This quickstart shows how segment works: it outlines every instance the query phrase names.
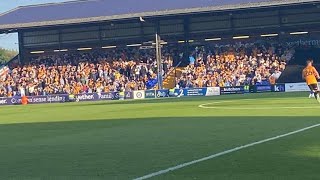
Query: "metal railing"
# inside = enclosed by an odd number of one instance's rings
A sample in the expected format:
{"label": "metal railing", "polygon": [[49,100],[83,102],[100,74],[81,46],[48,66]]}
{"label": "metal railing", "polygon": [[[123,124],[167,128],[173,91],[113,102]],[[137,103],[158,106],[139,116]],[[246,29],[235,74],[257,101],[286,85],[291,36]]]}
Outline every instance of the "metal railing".
{"label": "metal railing", "polygon": [[[168,73],[166,73],[163,79],[164,82],[172,72],[175,71],[175,85],[176,83],[176,70],[181,64],[183,60],[180,60],[179,63],[169,70]],[[158,83],[154,86],[155,87],[156,87]]]}

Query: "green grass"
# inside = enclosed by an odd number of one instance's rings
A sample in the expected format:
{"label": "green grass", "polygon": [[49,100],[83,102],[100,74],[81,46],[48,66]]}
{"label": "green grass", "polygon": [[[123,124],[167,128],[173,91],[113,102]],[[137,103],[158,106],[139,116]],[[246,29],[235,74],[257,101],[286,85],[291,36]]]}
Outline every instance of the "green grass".
{"label": "green grass", "polygon": [[[74,103],[0,107],[0,179],[27,179],[34,180],[47,179],[58,180],[73,179],[77,180],[131,179],[197,159],[242,145],[261,140],[320,123],[320,105],[313,99],[306,98],[307,93],[278,93],[274,94],[258,94],[211,97],[130,101],[116,101],[93,103]],[[293,180],[318,179],[320,175],[319,169],[320,151],[319,139],[320,129],[316,128],[311,130],[235,152],[155,177],[153,179],[210,179],[227,180],[286,179]],[[199,108],[198,105],[212,103],[207,105],[210,109]]]}

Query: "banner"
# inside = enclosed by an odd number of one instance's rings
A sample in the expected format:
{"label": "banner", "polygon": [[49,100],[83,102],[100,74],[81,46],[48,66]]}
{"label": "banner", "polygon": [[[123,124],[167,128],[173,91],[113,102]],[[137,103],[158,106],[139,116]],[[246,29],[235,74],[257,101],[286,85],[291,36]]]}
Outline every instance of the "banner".
{"label": "banner", "polygon": [[134,91],[133,93],[134,99],[145,99],[145,91],[141,90],[137,91]]}
{"label": "banner", "polygon": [[180,96],[213,96],[220,95],[220,87],[210,87],[206,88],[198,88],[182,89],[175,89],[175,94],[179,95]]}
{"label": "banner", "polygon": [[109,92],[107,93],[103,93],[99,94],[97,93],[83,94],[79,94],[75,95],[75,98],[79,101],[91,101],[108,100],[118,100],[119,98],[119,93],[117,92]]}
{"label": "banner", "polygon": [[127,91],[126,93],[125,91],[125,95],[124,99],[133,99],[133,92],[129,91]]}
{"label": "banner", "polygon": [[79,102],[82,101],[94,101],[94,100],[99,98],[97,98],[98,96],[97,94],[96,97],[94,93],[90,94],[79,94],[75,95],[75,100],[76,98]]}
{"label": "banner", "polygon": [[258,93],[261,92],[271,92],[272,90],[272,86],[270,85],[256,85],[254,89],[254,92]]}
{"label": "banner", "polygon": [[[66,94],[62,95],[57,95],[39,96],[29,96],[28,99],[28,103],[31,104],[51,103],[61,103],[65,102],[69,100],[68,95],[64,95]],[[21,97],[13,97],[9,98],[0,98],[0,105],[12,105],[21,104]]]}
{"label": "banner", "polygon": [[169,90],[167,89],[163,89],[161,90],[156,90],[156,97],[158,98],[169,97]]}
{"label": "banner", "polygon": [[285,84],[275,84],[277,85],[273,85],[272,88],[272,92],[285,92]]}
{"label": "banner", "polygon": [[285,84],[285,92],[297,92],[310,91],[310,90],[306,83],[302,82],[300,83],[289,83]]}
{"label": "banner", "polygon": [[107,93],[102,93],[99,95],[98,93],[98,99],[101,100],[119,100],[119,92],[111,92]]}
{"label": "banner", "polygon": [[253,91],[250,91],[254,88],[253,87],[248,85],[245,85],[244,88],[244,93],[249,93]]}
{"label": "banner", "polygon": [[206,92],[205,96],[215,96],[220,95],[220,87],[208,87],[207,89],[206,87]]}
{"label": "banner", "polygon": [[244,91],[244,86],[237,86],[235,87],[221,87],[220,90],[221,95],[224,94],[244,94],[245,90]]}
{"label": "banner", "polygon": [[145,93],[145,98],[149,99],[152,98],[156,98],[156,91],[154,90],[146,90]]}
{"label": "banner", "polygon": [[[14,98],[0,98],[0,105],[13,105],[13,102],[11,100]],[[20,97],[20,101],[21,103],[21,99]],[[15,103],[16,105],[16,100]]]}
{"label": "banner", "polygon": [[184,95],[187,96],[206,96],[206,88],[194,88],[190,89],[184,89]]}

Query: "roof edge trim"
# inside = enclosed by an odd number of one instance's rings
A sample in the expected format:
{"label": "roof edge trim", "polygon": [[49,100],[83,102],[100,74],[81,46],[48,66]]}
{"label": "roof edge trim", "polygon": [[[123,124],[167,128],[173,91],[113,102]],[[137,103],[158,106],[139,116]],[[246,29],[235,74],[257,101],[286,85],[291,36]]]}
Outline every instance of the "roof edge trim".
{"label": "roof edge trim", "polygon": [[83,18],[46,21],[25,23],[9,24],[0,25],[0,30],[9,30],[23,28],[29,28],[45,26],[66,25],[86,23],[92,23],[102,21],[118,20],[138,18],[142,16],[143,17],[163,16],[174,15],[174,14],[178,15],[194,13],[212,12],[217,11],[244,9],[257,8],[266,8],[278,6],[286,6],[291,5],[304,4],[316,2],[320,3],[320,0],[291,0],[287,1],[281,0],[277,0],[277,1],[253,3],[237,4],[231,5],[215,6],[196,8],[183,9],[169,10],[149,12],[143,12],[139,13],[127,14],[108,16],[103,16]]}

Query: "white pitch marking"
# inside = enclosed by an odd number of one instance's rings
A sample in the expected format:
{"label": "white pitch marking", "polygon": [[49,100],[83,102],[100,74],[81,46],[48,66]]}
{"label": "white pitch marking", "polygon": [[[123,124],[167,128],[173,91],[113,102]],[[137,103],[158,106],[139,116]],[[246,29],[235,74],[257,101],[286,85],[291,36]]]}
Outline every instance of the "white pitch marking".
{"label": "white pitch marking", "polygon": [[[278,106],[274,107],[228,107],[210,106],[206,106],[208,105],[217,104],[226,103],[235,102],[239,102],[237,101],[217,101],[219,102],[215,102],[202,104],[198,106],[199,108],[210,109],[217,109],[234,110],[264,110],[281,109],[313,109],[320,108],[320,106],[286,106],[280,107],[282,106],[276,107]],[[254,100],[252,99],[242,99],[245,100]]]}
{"label": "white pitch marking", "polygon": [[294,131],[284,134],[258,141],[248,144],[231,149],[218,153],[195,160],[177,165],[177,166],[170,167],[166,169],[155,172],[145,175],[141,177],[136,178],[133,180],[143,180],[151,178],[157,176],[186,167],[191,165],[222,156],[228,154],[244,149],[257,145],[261,144],[275,140],[306,131],[320,126],[320,122],[319,124],[317,124],[310,126]]}

